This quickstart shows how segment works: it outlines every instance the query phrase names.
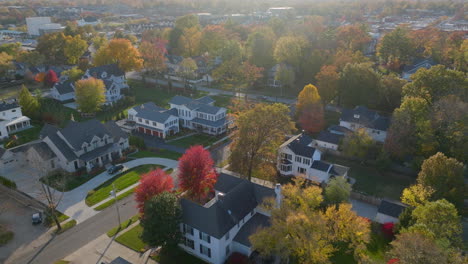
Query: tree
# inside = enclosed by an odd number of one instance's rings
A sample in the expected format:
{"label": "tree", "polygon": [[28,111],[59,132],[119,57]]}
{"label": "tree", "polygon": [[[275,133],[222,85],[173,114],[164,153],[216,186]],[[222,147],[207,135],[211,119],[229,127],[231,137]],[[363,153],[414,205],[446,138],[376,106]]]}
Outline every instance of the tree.
{"label": "tree", "polygon": [[366,44],[368,44],[371,40],[369,34],[365,31],[363,27],[358,25],[346,25],[338,27],[336,35],[337,41],[339,46],[345,49],[353,50],[363,50]]}
{"label": "tree", "polygon": [[133,46],[129,40],[125,39],[112,39],[107,45],[102,47],[98,50],[94,56],[94,64],[97,66],[116,63],[118,64],[120,69],[126,72],[133,70],[140,70],[143,66],[143,59],[142,59],[139,51]]}
{"label": "tree", "polygon": [[344,202],[348,202],[350,196],[351,190],[351,184],[348,183],[346,178],[342,177],[335,177],[330,180],[325,189],[325,200],[330,204],[338,204]]}
{"label": "tree", "polygon": [[22,85],[18,98],[19,98],[19,103],[21,107],[22,111],[23,114],[27,116],[33,117],[37,116],[40,106],[40,104],[37,98],[33,96],[27,88],[26,86]]}
{"label": "tree", "polygon": [[99,50],[102,47],[107,45],[108,44],[108,40],[105,36],[101,35],[103,36],[99,35],[101,36],[95,36],[92,40],[92,44],[95,50]]}
{"label": "tree", "polygon": [[447,263],[447,257],[445,254],[437,245],[433,240],[421,234],[415,233],[404,233],[397,236],[396,240],[391,243],[392,248],[387,254],[389,258],[393,258],[398,259],[397,263],[406,264],[436,264]]}
{"label": "tree", "polygon": [[428,202],[423,205],[417,207],[413,210],[412,217],[415,221],[414,225],[408,229],[411,233],[412,228],[414,227],[418,228],[418,226],[432,234],[434,238],[441,241],[448,242],[453,245],[459,245],[461,241],[461,237],[462,229],[461,220],[454,205],[444,199],[432,202]]}
{"label": "tree", "polygon": [[4,52],[1,52],[0,55],[0,75],[5,77],[9,70],[13,69],[13,65],[12,63],[13,57]]}
{"label": "tree", "polygon": [[69,81],[75,82],[82,78],[82,77],[84,74],[84,72],[77,67],[73,67],[72,69],[66,70],[61,73],[62,76],[67,76]]}
{"label": "tree", "polygon": [[316,133],[322,130],[325,122],[324,117],[324,112],[323,107],[320,96],[317,89],[314,85],[310,84],[305,86],[298,96],[298,99],[296,107],[296,113],[299,118],[299,122],[302,128],[307,131],[311,133]]}
{"label": "tree", "polygon": [[337,71],[337,67],[332,65],[326,65],[321,68],[320,72],[315,76],[317,83],[317,87],[322,99],[325,103],[329,103],[336,97],[338,88],[339,75]]}
{"label": "tree", "polygon": [[418,183],[426,187],[432,188],[434,191],[432,198],[436,200],[444,198],[456,205],[456,207],[461,209],[463,206],[464,182],[463,171],[463,164],[455,159],[446,157],[443,153],[439,152],[424,161],[421,167],[421,170],[418,175]]}
{"label": "tree", "polygon": [[143,41],[139,47],[141,55],[144,60],[144,64],[145,68],[154,73],[162,73],[166,68],[166,57],[167,51],[165,47],[165,41],[161,40],[154,40],[153,42],[147,41]]}
{"label": "tree", "polygon": [[365,63],[358,64],[347,64],[344,68],[340,76],[339,85],[339,104],[348,107],[353,107],[359,105],[371,105],[377,97],[377,91],[379,90],[380,80],[380,76],[372,69],[371,64]]}
{"label": "tree", "polygon": [[[280,82],[281,87],[293,88],[293,86],[295,82],[295,73],[293,69],[289,66],[283,63],[281,64],[280,64],[278,69],[275,74],[274,78]],[[281,97],[283,94],[283,92],[281,92]]]}
{"label": "tree", "polygon": [[247,43],[247,55],[249,62],[259,67],[262,67],[268,69],[274,65],[274,60],[273,56],[275,40],[276,37],[273,31],[269,28],[261,28],[251,33],[248,38]]}
{"label": "tree", "polygon": [[378,45],[377,50],[377,54],[384,63],[392,63],[392,61],[398,61],[402,63],[410,63],[412,58],[415,54],[415,46],[410,37],[409,36],[409,29],[402,27],[397,27],[397,28],[384,36],[381,41]]}
{"label": "tree", "polygon": [[100,110],[102,104],[106,102],[105,93],[105,86],[103,81],[99,79],[93,78],[88,79],[80,80],[75,83],[75,92],[76,102],[80,111],[84,113],[94,113]]}
{"label": "tree", "polygon": [[356,157],[361,159],[365,159],[366,157],[371,156],[370,153],[373,149],[375,145],[373,140],[371,136],[367,132],[364,128],[362,128],[352,133],[347,133],[344,138],[342,143],[342,147],[344,154],[350,157]]}
{"label": "tree", "polygon": [[38,42],[36,50],[46,58],[48,63],[51,64],[60,65],[65,63],[66,59],[64,50],[66,45],[66,36],[60,32],[52,33],[42,35],[38,38]]}
{"label": "tree", "polygon": [[48,87],[50,88],[54,86],[59,80],[56,73],[51,69],[50,69],[45,76],[45,77],[44,81],[47,86]]}
{"label": "tree", "polygon": [[195,77],[195,73],[198,68],[198,67],[195,61],[191,58],[184,58],[179,65],[178,73],[184,80],[185,84],[187,84],[188,80]]}
{"label": "tree", "polygon": [[402,92],[402,87],[408,82],[403,79],[399,78],[396,74],[390,74],[388,75],[383,75],[380,81],[380,84],[378,105],[375,105],[380,109],[388,111],[392,111],[399,106],[401,102]]}
{"label": "tree", "polygon": [[337,71],[342,71],[345,66],[349,63],[351,64],[368,63],[369,59],[363,55],[364,54],[360,51],[356,51],[354,52],[350,50],[342,49],[338,49],[335,53],[332,60],[333,61],[332,65],[337,67]]}
{"label": "tree", "polygon": [[301,72],[303,60],[305,56],[305,51],[307,47],[307,41],[303,37],[286,36],[279,38],[276,44],[274,52],[274,57],[278,63],[286,63],[293,66],[296,72]]}
{"label": "tree", "polygon": [[182,56],[188,57],[192,57],[199,54],[200,46],[200,42],[202,35],[202,34],[199,28],[195,26],[195,27],[186,28],[182,30],[182,33],[179,40],[178,50],[180,51]]}
{"label": "tree", "polygon": [[421,184],[416,184],[404,189],[402,193],[401,200],[402,202],[411,206],[416,207],[424,204],[430,200],[431,200],[431,196],[433,195],[434,191],[431,187],[428,187]]}
{"label": "tree", "polygon": [[157,169],[143,175],[140,179],[140,183],[135,190],[135,199],[137,202],[137,207],[139,208],[140,214],[144,214],[145,202],[149,200],[153,197],[161,193],[166,192],[170,192],[174,187],[173,181],[172,177],[161,169]]}
{"label": "tree", "polygon": [[223,26],[219,25],[208,25],[203,28],[202,35],[200,41],[200,52],[203,53],[207,52],[210,56],[215,56],[219,55],[222,48],[224,47],[228,40],[227,33]]}
{"label": "tree", "polygon": [[254,107],[240,114],[236,122],[238,129],[235,134],[233,140],[232,152],[229,158],[230,168],[251,180],[253,174],[257,169],[266,164],[273,166],[276,164],[276,152],[283,141],[285,136],[291,133],[293,125],[288,114],[289,110],[285,105],[279,104],[266,105],[264,104],[259,104]]}
{"label": "tree", "polygon": [[141,235],[141,239],[150,246],[155,247],[175,246],[179,243],[181,238],[180,229],[180,225],[182,214],[179,202],[174,193],[164,192],[153,197],[149,200],[145,202],[144,213],[140,219],[140,223],[143,228],[143,231]]}
{"label": "tree", "polygon": [[220,56],[223,61],[227,61],[234,60],[240,64],[242,61],[242,56],[243,54],[242,47],[239,41],[235,40],[228,40],[225,44],[225,45],[220,51]]}
{"label": "tree", "polygon": [[264,68],[258,67],[252,64],[251,64],[247,61],[246,61],[241,65],[242,71],[242,76],[245,81],[249,86],[256,82],[258,80],[263,77],[263,74]]}
{"label": "tree", "polygon": [[191,14],[183,16],[177,18],[175,24],[175,28],[171,30],[169,37],[169,46],[174,48],[175,47],[179,47],[179,42],[180,38],[183,33],[184,29],[196,27],[194,28],[200,28],[200,26],[198,16]]}
{"label": "tree", "polygon": [[38,66],[44,63],[45,61],[45,56],[40,53],[36,51],[25,51],[19,53],[16,59],[19,63],[20,62],[24,63],[30,66]]}
{"label": "tree", "polygon": [[0,45],[0,53],[4,52],[5,53],[13,57],[17,56],[20,53],[21,49],[21,44],[20,42],[17,42],[13,43],[7,43]]}
{"label": "tree", "polygon": [[464,101],[468,101],[468,80],[464,72],[448,69],[442,65],[437,65],[427,69],[421,69],[411,76],[412,82],[407,83],[403,88],[403,95],[406,96],[421,97],[431,103],[436,101],[447,95],[455,95],[459,97]]}
{"label": "tree", "polygon": [[180,189],[188,192],[189,197],[198,201],[202,201],[209,193],[213,191],[213,188],[218,176],[217,172],[214,168],[214,161],[212,160],[210,152],[206,150],[200,145],[196,145],[189,148],[183,156],[179,160],[178,168],[179,172],[178,176]]}
{"label": "tree", "polygon": [[81,39],[80,35],[77,35],[73,37],[71,36],[66,36],[65,39],[66,44],[64,48],[64,55],[66,56],[68,64],[76,64],[80,58],[88,48],[88,44],[85,40]]}

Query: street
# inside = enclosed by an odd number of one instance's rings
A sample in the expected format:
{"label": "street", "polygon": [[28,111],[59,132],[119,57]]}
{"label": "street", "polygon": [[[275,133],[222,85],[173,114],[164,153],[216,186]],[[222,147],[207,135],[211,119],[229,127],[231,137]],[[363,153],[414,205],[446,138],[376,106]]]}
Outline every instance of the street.
{"label": "street", "polygon": [[[14,259],[9,259],[4,263],[9,264],[23,263],[40,264],[49,264],[61,259],[69,255],[83,246],[105,233],[112,228],[118,225],[118,223],[115,206],[111,206],[99,213],[60,235],[54,236],[42,246],[36,248],[36,249]],[[126,220],[136,214],[137,210],[133,195],[119,201],[119,208],[122,220]]]}

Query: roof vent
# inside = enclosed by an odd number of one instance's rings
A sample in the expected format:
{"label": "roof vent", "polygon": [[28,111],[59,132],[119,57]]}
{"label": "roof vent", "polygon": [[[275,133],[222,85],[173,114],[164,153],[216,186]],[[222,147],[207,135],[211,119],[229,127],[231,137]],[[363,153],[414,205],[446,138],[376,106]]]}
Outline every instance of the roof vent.
{"label": "roof vent", "polygon": [[232,215],[232,214],[231,210],[227,210],[228,214],[231,215]]}
{"label": "roof vent", "polygon": [[360,115],[358,114],[354,114],[354,118],[359,119],[360,117]]}

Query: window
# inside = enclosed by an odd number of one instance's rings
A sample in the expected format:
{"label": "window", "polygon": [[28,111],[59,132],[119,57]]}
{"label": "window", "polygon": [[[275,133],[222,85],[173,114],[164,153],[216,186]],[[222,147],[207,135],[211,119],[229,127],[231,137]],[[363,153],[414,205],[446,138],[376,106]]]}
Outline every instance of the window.
{"label": "window", "polygon": [[212,242],[211,241],[211,239],[209,235],[204,233],[200,231],[199,232],[199,238],[204,241],[208,243]]}
{"label": "window", "polygon": [[287,172],[287,171],[291,171],[291,165],[281,165],[281,170]]}
{"label": "window", "polygon": [[210,259],[211,255],[211,249],[203,245],[200,245],[200,253],[209,257]]}
{"label": "window", "polygon": [[224,239],[229,240],[230,236],[230,231],[228,231],[226,235],[226,238]]}
{"label": "window", "polygon": [[194,232],[193,228],[185,224],[183,225],[184,233],[185,233],[189,234],[193,236]]}
{"label": "window", "polygon": [[139,120],[137,121],[142,122],[142,119],[140,118],[137,119]]}
{"label": "window", "polygon": [[184,245],[192,249],[194,249],[194,240],[186,238],[185,239],[184,243],[185,242],[184,244],[186,244]]}
{"label": "window", "polygon": [[303,164],[308,165],[310,165],[310,159],[308,159],[304,158],[303,160]]}
{"label": "window", "polygon": [[16,112],[16,109],[13,109],[12,112]]}
{"label": "window", "polygon": [[228,244],[226,247],[226,256],[229,256],[230,250],[230,248]]}
{"label": "window", "polygon": [[304,168],[298,167],[297,170],[299,173],[304,174],[306,173],[306,169]]}
{"label": "window", "polygon": [[144,123],[149,124],[149,121],[147,120],[144,121],[146,122]]}
{"label": "window", "polygon": [[154,126],[157,126],[156,122],[152,122],[153,127]]}
{"label": "window", "polygon": [[296,162],[301,162],[302,160],[302,158],[298,156],[296,156],[295,159]]}
{"label": "window", "polygon": [[291,154],[283,153],[281,154],[283,159],[292,160],[292,155]]}

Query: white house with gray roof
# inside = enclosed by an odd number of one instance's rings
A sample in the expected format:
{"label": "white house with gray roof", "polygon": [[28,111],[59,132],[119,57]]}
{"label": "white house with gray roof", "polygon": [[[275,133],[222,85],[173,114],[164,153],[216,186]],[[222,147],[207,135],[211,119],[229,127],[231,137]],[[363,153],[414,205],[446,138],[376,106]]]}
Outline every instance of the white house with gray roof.
{"label": "white house with gray roof", "polygon": [[277,203],[281,204],[281,186],[277,183],[275,189],[260,185],[237,177],[229,174],[223,173],[219,175],[217,182],[214,187],[216,196],[205,205],[201,205],[186,199],[181,199],[182,217],[181,229],[183,236],[183,242],[179,246],[187,252],[209,263],[216,264],[223,264],[230,255],[234,252],[238,252],[249,257],[252,252],[252,246],[249,240],[250,235],[256,232],[258,228],[270,226],[270,215],[259,207],[265,198],[276,198]]}
{"label": "white house with gray roof", "polygon": [[338,176],[347,177],[347,173],[350,168],[335,164],[329,163],[321,160],[322,152],[318,149],[314,147],[314,139],[303,133],[292,137],[282,144],[279,149],[277,167],[281,175],[288,176],[299,176],[320,184],[324,183],[326,184],[332,178]]}
{"label": "white house with gray roof", "polygon": [[129,147],[128,136],[112,120],[104,124],[95,119],[82,122],[70,121],[67,126],[61,129],[55,126],[46,124],[42,129],[40,133],[40,137],[47,145],[57,157],[59,167],[71,173],[84,168],[88,171],[96,167],[101,167],[115,159],[121,157],[123,151]]}
{"label": "white house with gray roof", "polygon": [[30,123],[30,118],[23,116],[20,105],[16,101],[8,102],[2,101],[4,102],[0,102],[0,140],[9,137],[10,134],[23,130],[27,129],[32,127]]}
{"label": "white house with gray roof", "polygon": [[135,122],[135,129],[140,132],[146,134],[154,136],[161,138],[166,138],[166,136],[175,134],[179,132],[179,124],[178,111],[175,109],[166,109],[156,106],[153,102],[150,102],[134,107],[128,111],[128,120]]}
{"label": "white house with gray roof", "polygon": [[390,125],[390,118],[382,116],[375,111],[371,110],[364,106],[358,106],[353,109],[343,109],[340,119],[340,126],[347,128],[353,131],[356,131],[362,128],[376,141],[380,142],[384,142],[386,138],[388,129]]}
{"label": "white house with gray roof", "polygon": [[190,129],[213,135],[218,135],[226,132],[228,124],[228,120],[226,116],[226,108],[214,106],[214,100],[210,97],[207,96],[196,99],[192,99],[184,96],[174,96],[169,103],[171,109],[176,109],[177,111],[181,126]]}
{"label": "white house with gray roof", "polygon": [[52,98],[61,102],[71,101],[75,99],[75,93],[74,88],[75,90],[74,84],[73,82],[69,80],[65,80],[65,81],[55,83],[55,85],[51,88],[50,95]]}

